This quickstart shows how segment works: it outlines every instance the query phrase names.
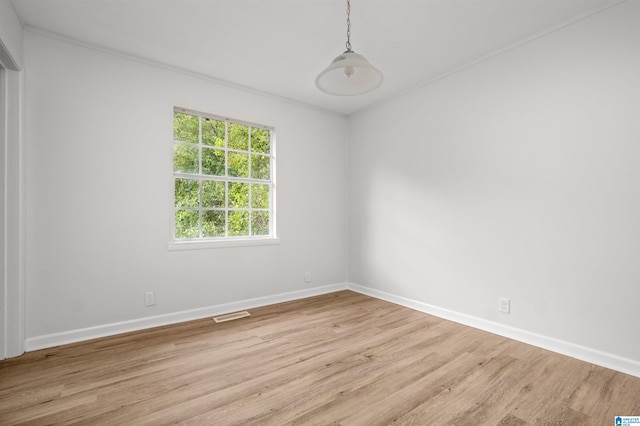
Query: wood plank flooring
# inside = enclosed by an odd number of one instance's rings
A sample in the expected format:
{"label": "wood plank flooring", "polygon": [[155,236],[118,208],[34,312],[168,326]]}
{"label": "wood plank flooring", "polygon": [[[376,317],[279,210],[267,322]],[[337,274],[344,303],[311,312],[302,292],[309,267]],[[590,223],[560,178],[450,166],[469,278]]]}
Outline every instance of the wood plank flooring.
{"label": "wood plank flooring", "polygon": [[616,415],[640,415],[640,379],[593,365],[349,291],[345,291],[251,310],[251,317],[219,324],[206,319],[28,353],[21,357],[0,362],[0,425],[84,424],[89,425],[162,425],[166,424],[243,425],[612,425]]}

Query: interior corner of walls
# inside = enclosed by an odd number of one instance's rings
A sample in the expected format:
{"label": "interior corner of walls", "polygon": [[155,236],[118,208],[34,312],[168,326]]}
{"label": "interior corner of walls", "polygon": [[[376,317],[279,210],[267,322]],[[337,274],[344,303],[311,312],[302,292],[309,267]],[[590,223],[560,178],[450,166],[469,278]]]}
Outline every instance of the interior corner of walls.
{"label": "interior corner of walls", "polygon": [[0,64],[8,69],[21,72],[23,64],[23,26],[10,1],[2,1],[0,4]]}
{"label": "interior corner of walls", "polygon": [[246,310],[335,292],[347,289],[347,283],[343,282],[301,290],[254,298],[178,312],[146,317],[132,320],[106,324],[61,332],[31,337],[25,340],[25,348],[27,352],[109,336],[190,321],[216,316],[242,310]]}
{"label": "interior corner of walls", "polygon": [[495,322],[439,307],[420,301],[385,292],[362,285],[349,282],[347,285],[350,290],[375,298],[386,301],[454,322],[498,335],[540,348],[571,357],[586,362],[634,376],[640,377],[640,360],[634,360],[580,345]]}

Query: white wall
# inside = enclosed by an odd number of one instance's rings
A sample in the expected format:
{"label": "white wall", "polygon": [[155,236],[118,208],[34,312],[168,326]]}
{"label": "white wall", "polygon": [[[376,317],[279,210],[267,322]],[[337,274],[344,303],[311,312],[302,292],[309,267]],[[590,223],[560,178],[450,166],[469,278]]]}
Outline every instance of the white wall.
{"label": "white wall", "polygon": [[[27,337],[32,342],[57,333],[73,333],[78,330],[160,315],[346,282],[346,118],[240,90],[175,71],[80,46],[29,31],[26,35],[27,154]],[[279,245],[205,250],[167,251],[172,211],[172,118],[174,105],[276,127],[277,141],[277,196]],[[144,308],[144,291],[156,291],[157,306]],[[312,283],[304,284],[304,271],[311,271]]]}
{"label": "white wall", "polygon": [[[627,2],[487,60],[420,89],[352,117],[349,156],[350,202],[349,281],[378,292],[385,292],[475,320],[479,324],[497,323],[516,330],[588,349],[591,353],[606,352],[609,359],[624,358],[640,372],[640,334],[637,329],[640,298],[640,55],[640,1]],[[511,315],[498,314],[498,297],[511,298]]]}

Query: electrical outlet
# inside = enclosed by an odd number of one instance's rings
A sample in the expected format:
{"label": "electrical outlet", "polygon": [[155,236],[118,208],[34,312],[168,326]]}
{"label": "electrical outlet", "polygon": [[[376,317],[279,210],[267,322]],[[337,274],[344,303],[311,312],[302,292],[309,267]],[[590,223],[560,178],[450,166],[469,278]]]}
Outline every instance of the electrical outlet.
{"label": "electrical outlet", "polygon": [[506,298],[500,298],[499,301],[499,308],[498,306],[499,311],[506,314],[510,314],[510,299]]}
{"label": "electrical outlet", "polygon": [[156,304],[155,297],[155,292],[151,291],[145,293],[145,306],[148,307],[153,306]]}
{"label": "electrical outlet", "polygon": [[310,283],[311,281],[311,276],[310,272],[305,272],[304,277],[305,275],[305,283]]}

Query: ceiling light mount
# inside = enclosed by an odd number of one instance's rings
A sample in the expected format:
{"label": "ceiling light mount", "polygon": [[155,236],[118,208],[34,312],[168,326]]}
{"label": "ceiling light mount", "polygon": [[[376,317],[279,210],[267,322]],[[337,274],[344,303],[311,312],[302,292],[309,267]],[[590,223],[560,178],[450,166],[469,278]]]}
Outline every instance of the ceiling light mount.
{"label": "ceiling light mount", "polygon": [[316,86],[322,91],[329,94],[341,96],[350,96],[357,95],[369,92],[375,89],[381,85],[383,80],[383,76],[381,72],[369,63],[365,57],[356,53],[352,50],[350,39],[351,34],[350,5],[350,0],[347,0],[347,32],[346,51],[339,55],[332,61],[328,67],[319,74],[315,81]]}

